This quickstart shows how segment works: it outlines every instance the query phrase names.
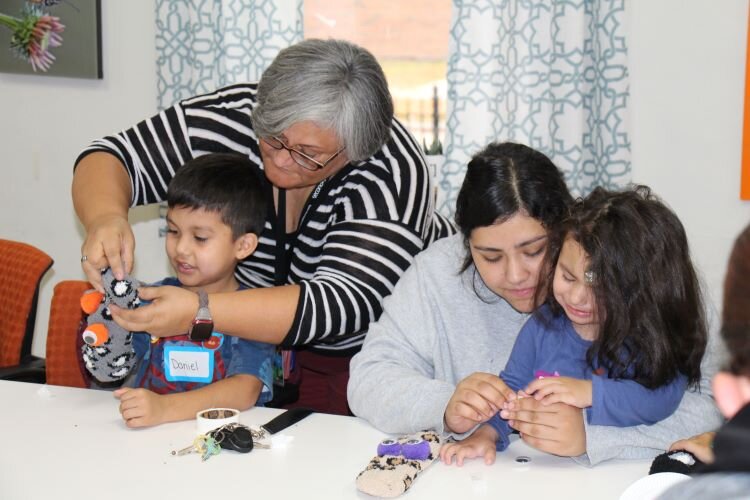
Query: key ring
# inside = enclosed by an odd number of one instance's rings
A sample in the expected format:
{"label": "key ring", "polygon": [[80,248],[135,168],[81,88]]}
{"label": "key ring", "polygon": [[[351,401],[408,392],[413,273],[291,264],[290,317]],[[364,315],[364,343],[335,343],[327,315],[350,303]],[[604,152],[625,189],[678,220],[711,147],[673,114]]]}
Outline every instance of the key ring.
{"label": "key ring", "polygon": [[[202,460],[205,461],[211,456],[219,453],[222,448],[242,453],[247,453],[251,451],[255,448],[270,448],[270,444],[256,441],[260,441],[265,434],[263,431],[257,431],[248,426],[238,423],[232,422],[218,427],[196,437],[191,446],[178,450],[173,450],[170,454],[178,456],[189,454],[194,452],[202,455]],[[236,432],[241,430],[245,432]]]}
{"label": "key ring", "polygon": [[221,444],[224,440],[225,436],[225,432],[222,428],[218,428],[213,431],[211,431],[209,435],[215,440],[217,444]]}
{"label": "key ring", "polygon": [[259,440],[263,439],[267,436],[266,431],[262,429],[258,430],[240,423],[232,422],[223,425],[209,432],[214,433],[225,431],[232,432],[239,428],[244,428],[249,430],[253,438]]}
{"label": "key ring", "polygon": [[232,423],[228,423],[214,429],[208,432],[208,435],[211,437],[219,444],[223,442],[226,436],[226,432],[233,432],[235,428],[241,424]]}

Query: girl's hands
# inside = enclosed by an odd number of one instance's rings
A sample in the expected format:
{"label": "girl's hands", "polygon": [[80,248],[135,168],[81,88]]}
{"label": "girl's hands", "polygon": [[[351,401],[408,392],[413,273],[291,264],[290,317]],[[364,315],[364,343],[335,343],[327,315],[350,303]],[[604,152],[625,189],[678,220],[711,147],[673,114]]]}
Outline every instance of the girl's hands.
{"label": "girl's hands", "polygon": [[162,286],[158,287],[141,287],[138,292],[140,299],[151,302],[136,309],[125,309],[110,305],[110,311],[114,320],[125,329],[136,332],[145,332],[158,337],[169,337],[187,333],[198,310],[199,302],[197,294],[182,288],[171,286]]}
{"label": "girl's hands", "polygon": [[547,377],[534,380],[526,387],[525,392],[544,405],[549,405],[555,403],[563,403],[580,408],[586,408],[592,406],[592,382],[589,380],[584,380],[567,377]]}
{"label": "girl's hands", "polygon": [[82,262],[82,267],[90,283],[100,292],[104,292],[101,282],[101,270],[107,267],[111,267],[114,275],[119,279],[123,278],[125,274],[132,272],[135,245],[135,241],[132,229],[126,217],[118,214],[108,214],[95,219],[88,225],[86,238],[81,248],[81,255],[86,256],[86,260]]}
{"label": "girl's hands", "polygon": [[496,456],[496,442],[498,437],[496,432],[490,425],[483,425],[476,430],[472,435],[461,441],[446,444],[441,447],[440,454],[440,458],[446,465],[450,465],[455,456],[457,466],[462,466],[465,458],[469,458],[484,457],[485,464],[490,465],[494,463]]}
{"label": "girl's hands", "polygon": [[502,406],[507,400],[515,398],[515,394],[498,376],[488,373],[476,372],[460,381],[446,407],[444,414],[445,427],[447,431],[459,434],[467,432],[477,425],[490,419]]}
{"label": "girl's hands", "polygon": [[586,452],[586,437],[582,410],[573,406],[562,403],[556,403],[545,405],[531,397],[524,397],[506,403],[500,413],[501,417],[508,420],[511,427],[519,431],[523,440],[532,447],[551,454],[562,456],[579,456]]}

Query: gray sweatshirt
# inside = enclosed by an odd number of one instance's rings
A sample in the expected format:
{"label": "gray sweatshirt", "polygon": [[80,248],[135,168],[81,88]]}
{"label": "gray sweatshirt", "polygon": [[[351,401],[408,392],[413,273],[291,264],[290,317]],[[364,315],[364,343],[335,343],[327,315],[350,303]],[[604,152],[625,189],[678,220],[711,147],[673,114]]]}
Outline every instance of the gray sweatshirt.
{"label": "gray sweatshirt", "polygon": [[[354,414],[367,420],[375,427],[387,433],[403,434],[429,428],[445,433],[443,418],[445,409],[459,381],[475,372],[487,372],[497,375],[504,368],[519,330],[530,315],[519,313],[485,286],[473,265],[459,275],[465,252],[462,235],[458,234],[433,243],[427,250],[421,252],[384,302],[384,310],[378,321],[370,325],[362,350],[351,360],[348,401]],[[674,415],[654,425],[622,428],[586,425],[587,453],[575,459],[581,463],[592,465],[611,458],[650,458],[664,451],[673,441],[718,428],[723,420],[714,404],[709,381],[715,372],[715,359],[711,345],[704,361],[701,391],[687,391]]]}

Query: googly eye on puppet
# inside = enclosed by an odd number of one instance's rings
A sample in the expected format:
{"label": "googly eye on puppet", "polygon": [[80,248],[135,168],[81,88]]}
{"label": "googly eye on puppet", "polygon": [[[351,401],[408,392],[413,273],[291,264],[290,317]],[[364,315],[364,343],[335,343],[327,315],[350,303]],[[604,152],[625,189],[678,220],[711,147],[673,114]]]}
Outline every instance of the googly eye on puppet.
{"label": "googly eye on puppet", "polygon": [[379,443],[377,447],[377,452],[378,456],[393,455],[395,456],[400,455],[401,449],[401,444],[397,441],[393,439],[385,439]]}
{"label": "googly eye on puppet", "polygon": [[433,431],[424,431],[413,434],[402,436],[396,439],[384,439],[377,445],[377,455],[371,459],[366,468],[358,474],[356,480],[357,490],[378,497],[391,498],[401,495],[412,486],[418,475],[422,473],[438,456],[441,445],[441,437]]}
{"label": "googly eye on puppet", "polygon": [[400,456],[410,460],[425,460],[430,456],[431,450],[428,442],[421,438],[412,438],[395,440],[391,439],[385,439],[378,445],[377,450],[378,456]]}

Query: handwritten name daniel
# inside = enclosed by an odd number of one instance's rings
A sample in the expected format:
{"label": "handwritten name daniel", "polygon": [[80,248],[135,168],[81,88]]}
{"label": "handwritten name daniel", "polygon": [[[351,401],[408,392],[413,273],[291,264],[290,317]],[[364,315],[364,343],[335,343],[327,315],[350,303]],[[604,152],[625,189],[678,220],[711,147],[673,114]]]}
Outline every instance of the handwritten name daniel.
{"label": "handwritten name daniel", "polygon": [[173,370],[182,370],[196,372],[199,370],[198,362],[194,361],[190,362],[182,362],[175,359],[171,359],[171,365]]}

